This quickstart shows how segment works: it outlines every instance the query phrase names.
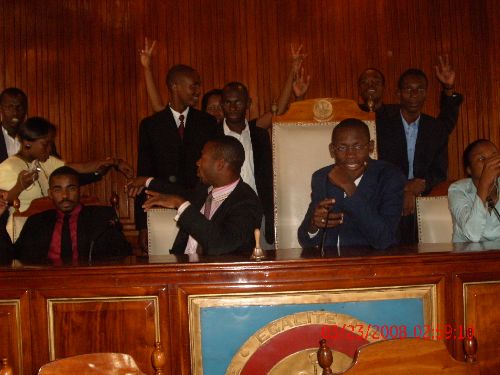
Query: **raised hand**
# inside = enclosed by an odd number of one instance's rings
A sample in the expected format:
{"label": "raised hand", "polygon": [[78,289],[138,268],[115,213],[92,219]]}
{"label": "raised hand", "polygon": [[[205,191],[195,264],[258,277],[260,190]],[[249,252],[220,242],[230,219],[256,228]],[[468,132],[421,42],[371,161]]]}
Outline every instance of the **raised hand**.
{"label": "raised hand", "polygon": [[301,98],[304,96],[308,89],[310,82],[310,76],[309,74],[305,80],[304,77],[304,68],[302,67],[299,72],[296,73],[292,87],[294,94],[296,98]]}
{"label": "raised hand", "polygon": [[437,79],[438,79],[445,89],[451,90],[453,88],[455,80],[455,72],[452,66],[449,61],[449,57],[447,54],[443,56],[438,56],[439,64],[435,66],[436,74]]}
{"label": "raised hand", "polygon": [[145,44],[144,49],[143,49],[139,51],[141,64],[144,68],[149,69],[151,64],[151,57],[154,50],[156,44],[156,40],[155,39],[149,47],[148,38],[145,38]]}
{"label": "raised hand", "polygon": [[292,43],[291,45],[292,67],[292,68],[292,71],[296,74],[298,73],[302,65],[302,63],[307,54],[305,54],[301,53],[303,46],[301,43],[296,49]]}

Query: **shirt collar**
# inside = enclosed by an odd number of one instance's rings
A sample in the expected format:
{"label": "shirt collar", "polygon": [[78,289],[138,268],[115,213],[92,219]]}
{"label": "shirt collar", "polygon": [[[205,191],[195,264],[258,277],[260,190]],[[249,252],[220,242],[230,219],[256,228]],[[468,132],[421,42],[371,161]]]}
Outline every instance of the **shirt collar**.
{"label": "shirt collar", "polygon": [[[224,134],[227,135],[233,133],[233,134],[237,134],[240,135],[236,132],[232,131],[229,127],[226,122],[226,120],[224,117],[223,124]],[[245,118],[245,127],[242,132],[241,135],[242,135],[245,133],[249,133],[249,127],[248,122]]]}
{"label": "shirt collar", "polygon": [[412,123],[408,123],[405,119],[401,111],[400,110],[400,115],[404,126],[407,127],[412,127],[412,125],[415,125],[417,129],[419,124],[419,123],[421,116],[420,114],[417,119],[413,122]]}
{"label": "shirt collar", "polygon": [[240,178],[238,178],[238,179],[231,183],[224,186],[219,187],[215,188],[211,185],[208,189],[208,192],[211,193],[214,201],[221,200],[225,199],[236,187],[239,182],[240,182]]}
{"label": "shirt collar", "polygon": [[5,129],[1,123],[0,124],[0,128],[1,128],[4,135],[4,137],[9,137],[9,139],[16,140],[16,137],[11,137],[8,133],[6,129]]}
{"label": "shirt collar", "polygon": [[178,112],[175,110],[169,105],[169,107],[175,120],[178,125],[179,121],[179,118],[181,114],[184,115],[184,120],[185,122],[190,108],[189,105],[182,113]]}

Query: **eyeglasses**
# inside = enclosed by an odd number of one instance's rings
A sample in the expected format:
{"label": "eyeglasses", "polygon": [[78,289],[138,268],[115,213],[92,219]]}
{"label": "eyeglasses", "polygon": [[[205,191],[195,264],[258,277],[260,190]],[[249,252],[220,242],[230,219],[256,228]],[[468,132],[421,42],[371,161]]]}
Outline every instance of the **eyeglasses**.
{"label": "eyeglasses", "polygon": [[362,144],[357,144],[349,146],[345,145],[333,145],[332,147],[335,151],[340,152],[347,152],[349,149],[349,151],[358,152],[366,148],[370,143],[369,141],[368,143]]}
{"label": "eyeglasses", "polygon": [[413,94],[418,95],[422,95],[426,93],[426,88],[421,88],[423,87],[417,88],[405,87],[401,89],[402,92],[409,95]]}

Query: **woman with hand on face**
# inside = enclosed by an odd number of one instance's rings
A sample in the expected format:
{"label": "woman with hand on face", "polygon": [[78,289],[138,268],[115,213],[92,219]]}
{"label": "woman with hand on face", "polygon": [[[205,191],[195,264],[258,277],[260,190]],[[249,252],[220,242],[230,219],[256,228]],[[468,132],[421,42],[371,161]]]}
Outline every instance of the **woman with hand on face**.
{"label": "woman with hand on face", "polygon": [[453,242],[474,242],[500,240],[500,209],[499,194],[500,172],[500,153],[497,147],[487,139],[480,139],[468,145],[463,154],[463,160],[464,168],[469,177],[458,181],[450,185],[448,192],[449,205],[453,220]]}

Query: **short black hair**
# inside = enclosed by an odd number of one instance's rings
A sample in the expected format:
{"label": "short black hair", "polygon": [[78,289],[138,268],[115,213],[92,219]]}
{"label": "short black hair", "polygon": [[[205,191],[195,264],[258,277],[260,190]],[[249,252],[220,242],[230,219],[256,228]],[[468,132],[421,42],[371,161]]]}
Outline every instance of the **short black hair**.
{"label": "short black hair", "polygon": [[481,144],[488,143],[493,143],[489,140],[485,139],[479,139],[469,144],[465,149],[462,156],[462,160],[464,172],[467,174],[467,169],[470,165],[470,156],[475,147]]}
{"label": "short black hair", "polygon": [[224,85],[223,90],[223,92],[227,90],[234,90],[239,91],[239,90],[243,91],[243,93],[245,97],[245,99],[248,99],[249,97],[249,93],[247,87],[242,83],[237,81],[233,81]]}
{"label": "short black hair", "polygon": [[420,77],[424,79],[427,87],[428,85],[428,80],[426,74],[420,69],[415,68],[412,68],[408,69],[402,73],[398,80],[398,88],[401,89],[403,88],[403,83],[406,78],[411,76],[414,77]]}
{"label": "short black hair", "polygon": [[334,139],[339,130],[346,128],[355,128],[359,129],[365,133],[369,141],[370,139],[370,132],[368,127],[366,123],[361,120],[354,118],[348,118],[343,120],[337,125],[333,128],[332,133],[331,141],[333,142]]}
{"label": "short black hair", "polygon": [[366,72],[370,71],[374,71],[380,75],[382,79],[382,82],[385,86],[385,77],[384,75],[379,69],[370,67],[370,68],[365,69],[359,76],[358,79],[358,86],[360,83],[361,78]]}
{"label": "short black hair", "polygon": [[212,89],[204,94],[202,98],[201,110],[205,113],[208,105],[208,100],[209,100],[211,96],[220,96],[222,97],[223,90],[221,89]]}
{"label": "short black hair", "polygon": [[172,66],[167,73],[166,80],[166,84],[169,89],[173,88],[172,87],[177,81],[180,76],[187,76],[192,74],[197,73],[195,69],[187,65],[182,64],[179,64]]}
{"label": "short black hair", "polygon": [[16,135],[22,140],[30,141],[34,141],[41,138],[47,137],[51,132],[56,133],[56,127],[51,123],[47,120],[41,117],[32,117],[27,119],[24,123],[20,125]]}
{"label": "short black hair", "polygon": [[80,185],[80,176],[78,172],[74,169],[68,166],[63,166],[56,169],[50,174],[49,179],[49,186],[51,186],[52,181],[54,177],[63,176],[75,176],[78,182],[78,185]]}
{"label": "short black hair", "polygon": [[217,159],[222,159],[230,165],[233,172],[239,175],[243,164],[245,159],[245,152],[243,147],[240,141],[235,138],[231,136],[223,135],[225,136],[218,137],[210,141],[214,146],[214,157]]}
{"label": "short black hair", "polygon": [[21,89],[14,87],[10,87],[5,89],[0,93],[0,104],[2,103],[5,97],[6,96],[17,97],[21,97],[23,104],[27,110],[27,106],[28,102],[27,96]]}

